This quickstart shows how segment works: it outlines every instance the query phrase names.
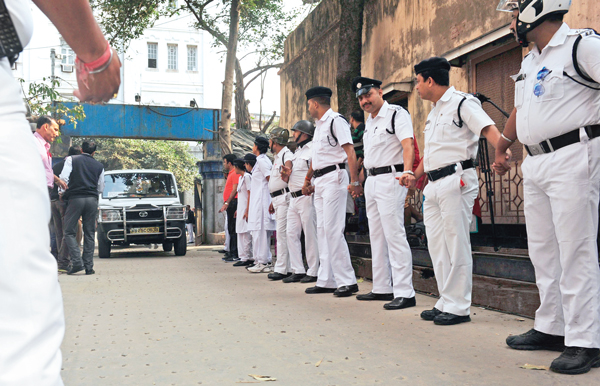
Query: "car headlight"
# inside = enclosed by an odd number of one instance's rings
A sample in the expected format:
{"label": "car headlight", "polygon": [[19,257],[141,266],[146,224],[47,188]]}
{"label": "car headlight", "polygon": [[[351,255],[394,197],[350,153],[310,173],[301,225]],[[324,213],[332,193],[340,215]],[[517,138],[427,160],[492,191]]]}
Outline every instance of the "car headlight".
{"label": "car headlight", "polygon": [[120,210],[110,209],[101,209],[100,212],[100,221],[103,222],[110,222],[121,221],[122,219],[121,212]]}
{"label": "car headlight", "polygon": [[186,207],[168,207],[166,212],[166,216],[167,220],[185,220],[187,217],[187,212]]}

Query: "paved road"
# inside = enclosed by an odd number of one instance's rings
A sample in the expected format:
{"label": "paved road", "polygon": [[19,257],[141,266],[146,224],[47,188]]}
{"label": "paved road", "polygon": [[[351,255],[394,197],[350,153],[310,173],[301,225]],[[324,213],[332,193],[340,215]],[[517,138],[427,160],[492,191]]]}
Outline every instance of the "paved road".
{"label": "paved road", "polygon": [[[266,274],[254,274],[221,262],[221,255],[205,247],[196,247],[184,257],[143,248],[106,260],[96,260],[96,275],[59,276],[64,298],[67,327],[63,348],[63,378],[66,385],[234,385],[246,383],[264,383],[250,378],[247,374],[268,375],[277,379],[267,385],[483,385],[597,385],[600,369],[581,376],[565,376],[543,371],[520,369],[525,364],[548,365],[557,354],[549,352],[518,352],[507,348],[503,341],[509,333],[520,333],[532,327],[532,320],[476,308],[472,312],[472,323],[455,326],[437,326],[418,318],[420,311],[433,307],[434,299],[417,294],[417,307],[400,311],[385,311],[381,302],[364,303],[351,298],[337,299],[330,294],[304,295],[305,284],[288,284],[267,281]],[[371,283],[360,283],[361,293],[369,292]]]}

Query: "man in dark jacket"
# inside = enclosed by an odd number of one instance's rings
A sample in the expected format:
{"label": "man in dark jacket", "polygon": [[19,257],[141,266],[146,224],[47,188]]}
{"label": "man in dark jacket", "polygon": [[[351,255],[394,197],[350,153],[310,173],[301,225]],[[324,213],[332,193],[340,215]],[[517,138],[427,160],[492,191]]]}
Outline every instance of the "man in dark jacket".
{"label": "man in dark jacket", "polygon": [[[54,226],[55,230],[58,253],[57,257],[58,271],[61,272],[66,273],[70,264],[69,254],[67,246],[64,242],[64,219],[66,207],[66,203],[59,198],[58,185],[56,183],[50,193],[51,205],[51,210],[52,216],[51,221]],[[53,172],[56,177],[59,177],[64,167],[64,159],[53,166]],[[81,147],[77,145],[69,147],[68,156],[79,155],[82,153]]]}
{"label": "man in dark jacket", "polygon": [[[68,188],[63,194],[63,198],[67,203],[64,224],[64,239],[69,251],[71,265],[67,273],[72,274],[84,270],[87,275],[94,274],[93,265],[93,255],[95,243],[96,219],[98,211],[98,194],[104,190],[104,169],[102,164],[93,158],[96,148],[96,143],[87,141],[82,144],[83,154],[65,158],[64,166],[60,178],[67,183]],[[77,222],[81,216],[82,220],[84,237],[84,246],[82,255],[76,240]]]}

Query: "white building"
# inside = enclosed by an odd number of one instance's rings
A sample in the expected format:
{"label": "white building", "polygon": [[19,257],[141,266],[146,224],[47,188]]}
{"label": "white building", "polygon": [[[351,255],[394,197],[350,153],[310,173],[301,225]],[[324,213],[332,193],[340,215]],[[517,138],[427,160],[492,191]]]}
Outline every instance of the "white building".
{"label": "white building", "polygon": [[[126,53],[120,55],[122,66],[122,83],[117,97],[110,103],[129,104],[140,103],[146,105],[173,106],[190,106],[190,101],[195,100],[198,107],[204,107],[204,41],[203,32],[190,27],[194,19],[192,15],[186,14],[161,19],[140,38],[131,42]],[[27,91],[29,82],[38,82],[52,77],[52,70],[61,83],[59,91],[63,96],[72,96],[76,83],[74,65],[75,55],[61,37],[58,31],[33,3],[31,4],[35,25],[34,35],[30,43],[21,54],[14,68],[14,76],[25,80],[24,90]],[[58,57],[52,66],[51,52],[53,48]],[[139,94],[139,103],[135,98]]]}

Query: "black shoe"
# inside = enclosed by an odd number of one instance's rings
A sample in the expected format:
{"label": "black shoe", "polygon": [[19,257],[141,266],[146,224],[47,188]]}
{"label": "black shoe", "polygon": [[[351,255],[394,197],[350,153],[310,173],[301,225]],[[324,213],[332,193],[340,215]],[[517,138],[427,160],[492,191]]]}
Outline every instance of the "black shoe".
{"label": "black shoe", "polygon": [[86,269],[85,272],[86,275],[91,275],[95,274],[95,271],[92,269]]}
{"label": "black shoe", "polygon": [[240,266],[248,266],[254,264],[254,262],[253,260],[249,260],[243,261],[240,260],[240,261],[234,263],[233,266],[239,267]]}
{"label": "black shoe", "polygon": [[397,297],[392,300],[392,302],[384,304],[384,308],[388,310],[395,310],[413,307],[416,305],[416,301],[415,297],[407,298]]}
{"label": "black shoe", "polygon": [[434,306],[434,308],[430,310],[426,310],[421,313],[421,318],[428,321],[433,321],[435,317],[441,314],[442,312],[436,308]]}
{"label": "black shoe", "polygon": [[80,266],[81,267],[76,267],[72,266],[68,269],[67,273],[68,275],[72,275],[73,274],[84,270],[84,267]]}
{"label": "black shoe", "polygon": [[334,296],[341,297],[346,297],[350,296],[354,293],[358,292],[359,288],[357,284],[352,284],[354,285],[348,285],[339,287],[334,293]]}
{"label": "black shoe", "polygon": [[216,252],[223,254],[227,253],[227,251],[223,250],[219,250]]}
{"label": "black shoe", "polygon": [[274,272],[273,273],[269,273],[267,276],[269,280],[276,281],[281,280],[285,278],[289,277],[293,274],[292,273],[282,274],[283,273]]}
{"label": "black shoe", "polygon": [[519,335],[506,337],[506,342],[509,347],[519,350],[538,350],[563,351],[565,350],[564,337],[562,336],[551,335],[532,329],[527,332]]}
{"label": "black shoe", "polygon": [[299,281],[302,283],[309,283],[318,281],[316,276],[311,276],[307,275],[302,279]]}
{"label": "black shoe", "polygon": [[356,295],[356,300],[366,301],[381,300],[385,301],[389,301],[394,299],[394,297],[393,293],[379,294],[371,292],[367,294]]}
{"label": "black shoe", "polygon": [[306,277],[306,274],[294,274],[292,275],[287,277],[282,280],[283,283],[292,283],[299,282],[304,278]]}
{"label": "black shoe", "polygon": [[596,368],[600,367],[600,349],[596,348],[566,347],[563,353],[551,363],[550,370],[555,372],[565,374],[581,374],[589,372],[592,367]]}
{"label": "black shoe", "polygon": [[310,294],[329,293],[334,293],[336,290],[336,288],[327,288],[316,286],[312,287],[306,288],[305,293]]}
{"label": "black shoe", "polygon": [[230,254],[228,257],[223,259],[225,263],[226,262],[234,262],[239,261],[239,258],[235,255]]}
{"label": "black shoe", "polygon": [[434,324],[439,325],[454,325],[466,322],[470,322],[471,320],[469,315],[461,316],[445,312],[443,312],[436,316],[433,320]]}

